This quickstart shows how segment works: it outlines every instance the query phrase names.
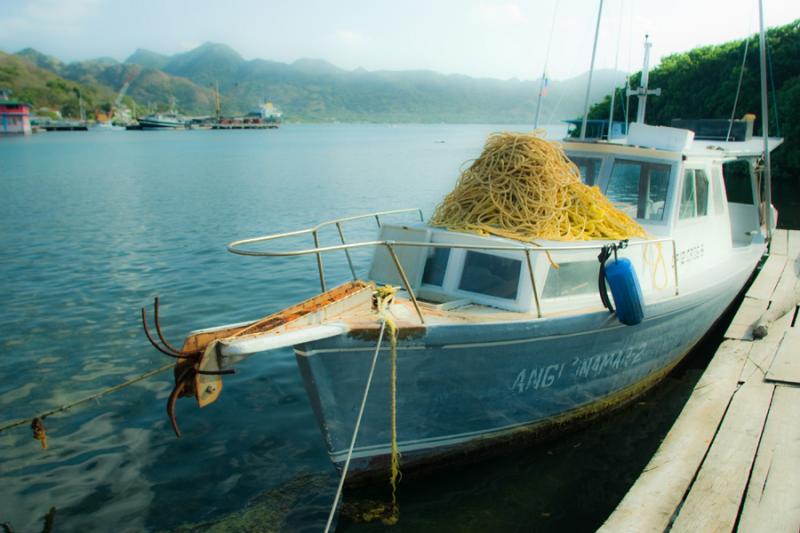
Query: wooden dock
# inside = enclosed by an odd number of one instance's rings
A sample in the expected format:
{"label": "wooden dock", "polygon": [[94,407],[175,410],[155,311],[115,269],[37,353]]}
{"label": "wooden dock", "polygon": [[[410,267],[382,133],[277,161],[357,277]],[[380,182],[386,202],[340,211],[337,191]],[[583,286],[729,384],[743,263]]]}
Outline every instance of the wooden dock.
{"label": "wooden dock", "polygon": [[[800,530],[800,324],[798,320],[797,296],[800,285],[800,231],[777,230],[774,235],[770,255],[748,291],[719,348],[697,385],[679,417],[634,485],[600,529],[604,532],[702,532],[760,531],[796,533]],[[772,315],[778,315],[777,309],[789,309],[772,323],[765,339],[753,340],[754,325],[769,308]]]}

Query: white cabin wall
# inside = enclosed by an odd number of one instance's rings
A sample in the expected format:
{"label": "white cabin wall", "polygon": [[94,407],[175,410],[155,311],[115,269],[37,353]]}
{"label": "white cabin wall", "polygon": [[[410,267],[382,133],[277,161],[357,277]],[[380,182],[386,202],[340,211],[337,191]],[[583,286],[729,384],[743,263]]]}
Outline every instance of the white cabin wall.
{"label": "white cabin wall", "polygon": [[[724,190],[716,190],[723,185],[720,180],[715,179],[712,160],[688,160],[681,165],[676,182],[676,192],[672,206],[672,217],[673,235],[675,239],[679,278],[683,278],[712,269],[728,260],[731,250],[730,226]],[[680,217],[682,194],[687,170],[703,171],[710,182],[707,197],[707,214],[684,218]],[[723,201],[722,210],[718,204],[721,192]]]}

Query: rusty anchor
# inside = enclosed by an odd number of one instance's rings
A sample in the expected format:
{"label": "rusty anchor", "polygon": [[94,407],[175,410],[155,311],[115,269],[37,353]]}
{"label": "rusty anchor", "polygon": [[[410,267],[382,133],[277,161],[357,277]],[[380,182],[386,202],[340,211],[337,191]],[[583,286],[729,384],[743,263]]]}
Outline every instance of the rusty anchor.
{"label": "rusty anchor", "polygon": [[[177,400],[182,397],[194,396],[197,400],[200,408],[214,401],[218,395],[221,388],[221,380],[218,376],[234,374],[235,369],[225,369],[213,370],[203,369],[207,350],[200,348],[196,350],[179,350],[169,343],[164,336],[160,327],[159,312],[159,297],[154,298],[154,323],[159,342],[154,338],[148,326],[146,309],[142,307],[141,312],[142,323],[145,334],[152,346],[162,353],[177,360],[174,371],[175,384],[169,396],[166,408],[169,419],[176,436],[180,437],[181,433],[176,420],[175,407]],[[217,376],[216,384],[210,384],[202,388],[201,376]],[[205,398],[209,394],[213,395],[209,398]]]}

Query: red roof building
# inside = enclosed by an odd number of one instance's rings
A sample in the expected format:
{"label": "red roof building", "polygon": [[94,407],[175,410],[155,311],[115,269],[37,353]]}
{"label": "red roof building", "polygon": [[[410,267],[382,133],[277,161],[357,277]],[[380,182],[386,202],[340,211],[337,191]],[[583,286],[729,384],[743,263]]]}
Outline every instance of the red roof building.
{"label": "red roof building", "polygon": [[0,99],[0,134],[31,134],[30,113],[30,105],[20,101]]}

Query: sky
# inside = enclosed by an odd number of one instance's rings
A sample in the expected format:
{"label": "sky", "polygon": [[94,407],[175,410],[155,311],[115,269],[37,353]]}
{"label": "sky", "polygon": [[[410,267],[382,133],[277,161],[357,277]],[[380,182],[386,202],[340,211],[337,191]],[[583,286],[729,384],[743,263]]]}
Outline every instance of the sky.
{"label": "sky", "polygon": [[[292,0],[158,0],[3,0],[0,12],[0,50],[12,53],[29,46],[67,62],[106,56],[122,61],[140,47],[168,55],[186,51],[208,41],[229,44],[246,59],[260,58],[289,63],[301,58],[320,58],[344,69],[391,70],[432,70],[447,74],[463,74],[474,77],[538,79],[546,65],[550,79],[565,79],[589,70],[599,0],[535,0],[521,1],[445,0]],[[656,65],[661,57],[700,46],[739,39],[758,30],[757,0],[604,0],[595,68],[615,68],[628,72],[641,69],[644,34],[649,34],[653,44],[650,65]],[[764,0],[766,25],[771,28],[800,18],[800,0]]]}

